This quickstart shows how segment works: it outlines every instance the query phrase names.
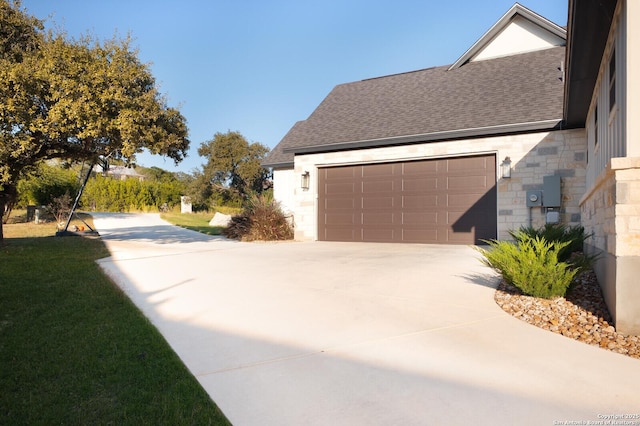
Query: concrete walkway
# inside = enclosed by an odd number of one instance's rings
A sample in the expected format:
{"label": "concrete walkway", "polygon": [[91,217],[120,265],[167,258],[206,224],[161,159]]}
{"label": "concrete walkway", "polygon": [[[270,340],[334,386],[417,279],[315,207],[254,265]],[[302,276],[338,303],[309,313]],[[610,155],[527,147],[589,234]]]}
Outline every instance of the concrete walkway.
{"label": "concrete walkway", "polygon": [[497,276],[478,261],[478,255],[470,247],[450,246],[330,243],[240,243],[183,230],[166,224],[156,215],[127,215],[95,214],[95,223],[113,257],[101,260],[100,265],[150,319],[234,425],[552,425],[567,421],[598,421],[609,415],[640,414],[640,361],[610,352],[533,327],[504,313],[493,301]]}

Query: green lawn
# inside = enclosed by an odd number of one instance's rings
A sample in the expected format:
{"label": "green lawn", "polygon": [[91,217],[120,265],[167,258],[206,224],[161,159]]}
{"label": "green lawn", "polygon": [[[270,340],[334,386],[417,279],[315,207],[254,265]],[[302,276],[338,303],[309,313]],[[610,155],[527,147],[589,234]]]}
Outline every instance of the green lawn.
{"label": "green lawn", "polygon": [[[215,213],[199,213],[188,213],[184,214],[180,213],[162,213],[161,218],[175,225],[209,235],[221,235],[221,233],[224,228],[220,227],[209,226],[209,222],[213,217]],[[237,211],[225,211],[224,214],[237,214],[241,209],[236,209]]]}
{"label": "green lawn", "polygon": [[0,424],[77,424],[184,425],[229,424],[223,415],[158,332],[132,303],[99,269],[94,260],[110,255],[99,239],[75,237],[52,237],[56,227],[50,224],[40,225],[14,224],[4,226],[5,243],[0,249]]}

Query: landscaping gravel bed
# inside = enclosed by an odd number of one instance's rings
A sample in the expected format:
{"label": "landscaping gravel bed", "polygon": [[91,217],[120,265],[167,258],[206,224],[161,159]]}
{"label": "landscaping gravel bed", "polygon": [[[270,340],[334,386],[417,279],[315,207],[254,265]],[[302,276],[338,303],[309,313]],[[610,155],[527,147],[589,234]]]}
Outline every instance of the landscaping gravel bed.
{"label": "landscaping gravel bed", "polygon": [[498,305],[506,312],[520,319],[538,327],[557,333],[576,340],[635,358],[640,358],[640,336],[626,335],[616,332],[602,295],[597,279],[592,271],[587,271],[577,278],[575,284],[565,297],[547,300],[524,295],[515,287],[503,281],[499,284],[495,294],[495,299]]}

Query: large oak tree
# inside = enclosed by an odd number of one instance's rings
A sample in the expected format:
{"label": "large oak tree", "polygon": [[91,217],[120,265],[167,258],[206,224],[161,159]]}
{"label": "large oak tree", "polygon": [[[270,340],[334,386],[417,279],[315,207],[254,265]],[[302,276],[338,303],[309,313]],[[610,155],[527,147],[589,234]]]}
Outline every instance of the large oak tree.
{"label": "large oak tree", "polygon": [[208,162],[204,165],[202,173],[198,173],[198,179],[204,181],[206,186],[216,192],[223,194],[225,199],[244,201],[249,193],[262,191],[268,182],[270,175],[269,171],[261,166],[261,162],[269,151],[268,147],[257,142],[250,143],[241,133],[232,131],[225,133],[216,133],[212,139],[201,144],[198,150],[198,154],[206,158]]}
{"label": "large oak tree", "polygon": [[[186,121],[178,110],[167,106],[166,100],[158,91],[149,67],[138,59],[138,51],[132,48],[130,38],[101,41],[89,36],[74,40],[59,32],[44,32],[42,22],[23,11],[19,1],[0,0],[0,127],[0,212],[5,213],[5,205],[15,200],[17,181],[23,174],[47,159],[96,162],[101,156],[134,161],[136,155],[146,149],[153,153],[168,156],[177,163],[183,159],[189,146]],[[0,243],[2,240],[2,228],[0,223]]]}

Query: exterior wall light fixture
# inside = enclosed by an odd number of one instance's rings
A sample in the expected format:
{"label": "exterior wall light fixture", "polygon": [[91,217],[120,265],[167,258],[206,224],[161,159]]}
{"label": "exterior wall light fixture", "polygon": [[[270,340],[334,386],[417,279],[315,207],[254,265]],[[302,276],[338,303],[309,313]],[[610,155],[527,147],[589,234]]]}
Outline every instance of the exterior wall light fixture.
{"label": "exterior wall light fixture", "polygon": [[308,190],[310,186],[310,175],[309,171],[306,171],[301,174],[301,188],[304,190]]}
{"label": "exterior wall light fixture", "polygon": [[502,170],[502,177],[505,178],[511,178],[511,160],[509,156],[507,156],[503,161],[501,166]]}

